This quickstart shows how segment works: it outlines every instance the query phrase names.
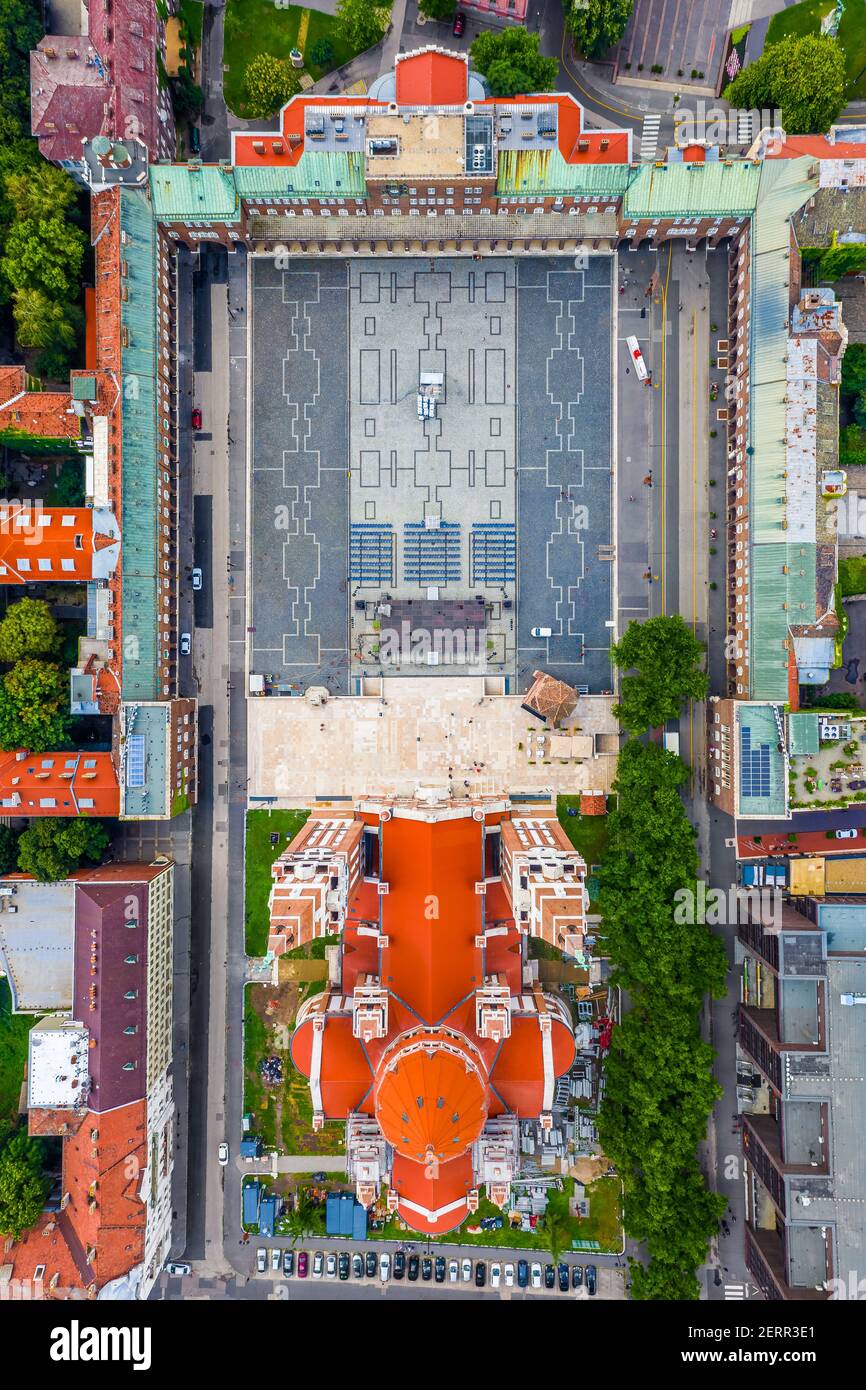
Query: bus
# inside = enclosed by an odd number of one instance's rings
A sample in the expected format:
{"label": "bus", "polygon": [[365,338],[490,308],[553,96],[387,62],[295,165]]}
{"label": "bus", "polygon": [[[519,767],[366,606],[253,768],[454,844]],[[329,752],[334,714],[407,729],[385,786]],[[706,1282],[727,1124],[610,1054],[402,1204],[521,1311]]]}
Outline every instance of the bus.
{"label": "bus", "polygon": [[627,336],[626,343],[638,380],[642,382],[646,381],[648,377],[648,373],[638,341],[635,336]]}

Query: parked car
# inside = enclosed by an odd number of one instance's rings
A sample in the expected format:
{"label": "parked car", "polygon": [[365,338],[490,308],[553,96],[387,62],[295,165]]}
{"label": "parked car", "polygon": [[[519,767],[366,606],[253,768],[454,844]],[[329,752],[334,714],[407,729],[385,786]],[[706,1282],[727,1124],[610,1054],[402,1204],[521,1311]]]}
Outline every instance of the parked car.
{"label": "parked car", "polygon": [[406,1268],[406,1256],[402,1251],[398,1251],[394,1257],[393,1274],[394,1280],[401,1280],[404,1276]]}
{"label": "parked car", "polygon": [[350,1269],[350,1258],[348,1252],[341,1252],[339,1256],[338,1266],[339,1278],[344,1281],[349,1279]]}
{"label": "parked car", "polygon": [[377,1270],[377,1258],[375,1252],[369,1250],[366,1255],[366,1259],[365,1264],[367,1277],[375,1277]]}
{"label": "parked car", "polygon": [[549,1263],[545,1265],[544,1274],[544,1284],[546,1289],[553,1289],[555,1286],[555,1269],[553,1265]]}
{"label": "parked car", "polygon": [[588,1295],[596,1295],[597,1275],[597,1268],[593,1265],[586,1265],[586,1283]]}
{"label": "parked car", "polygon": [[203,580],[201,568],[196,567],[192,569],[191,578],[192,587],[194,591],[200,591],[203,586]]}
{"label": "parked car", "polygon": [[190,1264],[183,1262],[168,1262],[165,1267],[166,1271],[169,1275],[181,1277],[190,1275],[192,1273]]}
{"label": "parked car", "polygon": [[481,1229],[487,1231],[494,1230],[502,1228],[503,1222],[501,1217],[488,1217],[481,1220],[480,1225]]}
{"label": "parked car", "polygon": [[423,1281],[431,1281],[433,1270],[433,1263],[431,1258],[426,1256],[422,1258],[421,1265],[421,1276]]}
{"label": "parked car", "polygon": [[470,1282],[472,1275],[472,1266],[470,1258],[465,1258],[462,1260],[461,1271],[461,1277],[463,1282]]}
{"label": "parked car", "polygon": [[298,1255],[297,1270],[299,1278],[306,1278],[308,1273],[308,1268],[309,1258],[306,1251],[301,1251]]}
{"label": "parked car", "polygon": [[294,1261],[295,1259],[293,1250],[286,1250],[283,1252],[282,1263],[283,1275],[287,1278],[292,1277],[294,1270]]}
{"label": "parked car", "polygon": [[454,16],[452,28],[452,32],[454,36],[459,37],[464,33],[466,21],[466,17],[463,11],[458,10]]}
{"label": "parked car", "polygon": [[506,1287],[514,1287],[514,1277],[515,1273],[513,1264],[507,1263],[504,1267],[504,1280]]}
{"label": "parked car", "polygon": [[271,1251],[271,1267],[272,1271],[277,1272],[280,1270],[281,1264],[281,1251],[277,1248],[273,1248]]}
{"label": "parked car", "polygon": [[576,1289],[582,1286],[583,1282],[583,1267],[579,1264],[575,1264],[572,1268],[571,1276],[572,1282],[572,1287]]}
{"label": "parked car", "polygon": [[861,790],[866,789],[866,780],[860,779],[851,779],[848,784],[848,790]]}
{"label": "parked car", "polygon": [[[837,829],[835,832],[835,838],[841,840],[852,839],[856,838],[858,833],[857,829],[851,828],[849,829]],[[849,789],[855,785],[853,782],[849,784]]]}
{"label": "parked car", "polygon": [[528,1262],[524,1259],[519,1259],[517,1266],[517,1279],[518,1287],[523,1288],[527,1288],[529,1281],[529,1267]]}
{"label": "parked car", "polygon": [[490,1275],[491,1288],[499,1288],[501,1281],[501,1266],[498,1262],[494,1262],[491,1264]]}
{"label": "parked car", "polygon": [[191,420],[193,430],[201,430],[202,426],[202,414],[201,409],[196,407],[192,411]]}
{"label": "parked car", "polygon": [[548,638],[552,636],[552,628],[545,626],[531,627],[531,636],[535,638]]}
{"label": "parked car", "polygon": [[419,1258],[415,1253],[409,1256],[408,1265],[408,1280],[413,1282],[417,1281],[419,1272]]}
{"label": "parked car", "polygon": [[364,1260],[360,1253],[356,1252],[352,1258],[352,1271],[355,1278],[364,1278]]}
{"label": "parked car", "polygon": [[182,632],[180,638],[180,653],[183,657],[189,655],[191,651],[191,634],[188,632]]}
{"label": "parked car", "polygon": [[475,1266],[475,1285],[478,1287],[484,1287],[486,1282],[486,1262],[482,1260],[478,1260]]}
{"label": "parked car", "polygon": [[316,1251],[313,1258],[312,1277],[315,1279],[321,1279],[324,1271],[324,1254],[320,1251]]}
{"label": "parked car", "polygon": [[229,1159],[229,1146],[227,1142],[223,1141],[218,1145],[218,1161],[221,1166],[227,1166]]}
{"label": "parked car", "polygon": [[564,1262],[559,1262],[557,1269],[559,1290],[566,1293],[570,1287],[569,1266]]}
{"label": "parked car", "polygon": [[458,1281],[459,1273],[459,1267],[457,1259],[452,1259],[449,1263],[448,1269],[449,1281],[450,1282],[454,1283]]}
{"label": "parked car", "polygon": [[435,1280],[438,1284],[445,1281],[446,1271],[446,1262],[443,1256],[436,1257],[434,1266]]}
{"label": "parked car", "polygon": [[256,1254],[256,1268],[259,1273],[264,1273],[267,1268],[267,1250],[263,1247],[258,1247]]}
{"label": "parked car", "polygon": [[532,1288],[537,1289],[541,1288],[542,1284],[542,1269],[540,1263],[534,1261],[531,1266],[531,1284]]}
{"label": "parked car", "polygon": [[326,1257],[325,1273],[328,1278],[335,1278],[337,1271],[337,1255],[333,1252],[329,1252]]}
{"label": "parked car", "polygon": [[201,149],[201,140],[200,127],[193,125],[190,128],[190,145],[191,151],[194,156],[199,156]]}
{"label": "parked car", "polygon": [[385,1283],[389,1280],[391,1272],[391,1257],[389,1253],[384,1252],[380,1255],[379,1264],[379,1275],[381,1282]]}

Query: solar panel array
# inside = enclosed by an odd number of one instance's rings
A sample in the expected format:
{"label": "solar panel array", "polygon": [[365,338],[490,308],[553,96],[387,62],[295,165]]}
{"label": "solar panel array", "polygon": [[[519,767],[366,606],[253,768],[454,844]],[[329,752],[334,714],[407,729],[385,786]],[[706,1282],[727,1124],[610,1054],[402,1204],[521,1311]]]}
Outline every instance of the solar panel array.
{"label": "solar panel array", "polygon": [[127,739],[127,786],[134,788],[143,788],[145,784],[145,754],[146,740],[143,734],[130,734]]}
{"label": "solar panel array", "polygon": [[765,743],[752,746],[752,731],[747,725],[741,728],[741,793],[743,797],[756,797],[765,798],[769,797],[771,790],[770,759],[770,746]]}

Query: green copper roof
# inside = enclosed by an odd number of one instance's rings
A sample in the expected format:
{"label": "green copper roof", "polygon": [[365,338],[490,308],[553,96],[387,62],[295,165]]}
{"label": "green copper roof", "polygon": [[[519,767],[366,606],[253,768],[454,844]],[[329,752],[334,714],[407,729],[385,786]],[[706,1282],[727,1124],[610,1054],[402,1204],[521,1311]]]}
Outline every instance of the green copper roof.
{"label": "green copper roof", "polygon": [[546,196],[560,194],[610,197],[615,200],[623,194],[635,172],[626,164],[568,164],[557,149],[532,150],[508,150],[500,152],[497,165],[497,195],[501,197],[537,192]]}
{"label": "green copper roof", "polygon": [[158,164],[150,167],[150,185],[154,212],[157,218],[165,220],[237,221],[240,214],[239,202],[231,169],[215,165]]}
{"label": "green copper roof", "polygon": [[247,199],[292,196],[311,196],[362,197],[365,193],[364,158],[360,152],[304,152],[296,165],[289,167],[260,167],[240,166],[234,169],[236,192]]}
{"label": "green copper roof", "polygon": [[761,164],[739,161],[698,164],[673,163],[661,166],[645,165],[640,168],[627,190],[624,205],[625,215],[632,218],[678,216],[738,216],[751,214],[756,206],[761,173]]}

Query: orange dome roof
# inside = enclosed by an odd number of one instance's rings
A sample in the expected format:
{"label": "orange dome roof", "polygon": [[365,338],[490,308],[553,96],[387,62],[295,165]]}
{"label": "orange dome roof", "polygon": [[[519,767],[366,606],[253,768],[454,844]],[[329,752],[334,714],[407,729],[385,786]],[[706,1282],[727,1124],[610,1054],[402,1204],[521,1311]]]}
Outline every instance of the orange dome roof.
{"label": "orange dome roof", "polygon": [[480,1134],[487,1117],[487,1080],[471,1051],[454,1039],[427,1035],[423,1040],[409,1039],[383,1061],[375,1087],[375,1114],[382,1131],[397,1153],[418,1162],[449,1161],[464,1152]]}

